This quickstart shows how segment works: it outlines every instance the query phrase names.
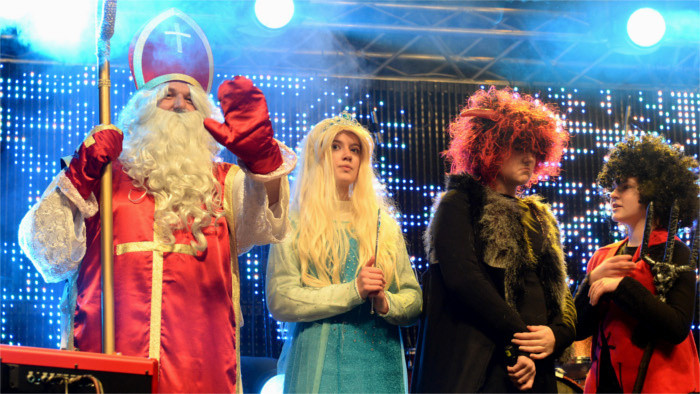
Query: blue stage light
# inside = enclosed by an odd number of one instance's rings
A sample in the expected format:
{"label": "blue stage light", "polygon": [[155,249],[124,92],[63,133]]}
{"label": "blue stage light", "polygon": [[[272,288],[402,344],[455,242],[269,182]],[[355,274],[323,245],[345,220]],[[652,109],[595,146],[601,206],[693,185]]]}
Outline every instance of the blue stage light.
{"label": "blue stage light", "polygon": [[[48,55],[58,60],[76,62],[94,60],[95,32],[94,34],[97,2],[92,0],[83,0],[67,1],[63,0],[51,1],[34,1],[4,2],[0,10],[0,31],[6,28],[14,28],[17,32],[18,39],[22,44],[30,47],[35,51]],[[89,47],[93,50],[84,50]]]}
{"label": "blue stage light", "polygon": [[657,11],[651,8],[641,8],[636,11],[629,17],[627,25],[627,31],[630,38],[635,44],[644,47],[649,47],[658,43],[664,36],[666,29],[666,24],[662,15]]}
{"label": "blue stage light", "polygon": [[256,0],[254,9],[258,21],[265,26],[271,29],[278,29],[287,25],[292,18],[294,13],[294,4],[293,0]]}
{"label": "blue stage light", "polygon": [[284,382],[284,374],[280,374],[274,376],[267,381],[263,386],[260,392],[262,394],[277,394],[283,392]]}

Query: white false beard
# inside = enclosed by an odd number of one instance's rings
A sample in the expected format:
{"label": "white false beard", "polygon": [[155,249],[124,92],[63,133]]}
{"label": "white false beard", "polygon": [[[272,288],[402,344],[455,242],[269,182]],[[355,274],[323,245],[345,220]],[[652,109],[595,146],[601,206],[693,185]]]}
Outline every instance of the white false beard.
{"label": "white false beard", "polygon": [[221,216],[221,186],[213,175],[214,159],[220,147],[203,126],[204,115],[198,111],[178,113],[156,108],[147,119],[142,119],[129,131],[120,159],[124,166],[124,170],[133,180],[134,185],[154,197],[156,204],[154,216],[157,234],[166,244],[172,244],[176,241],[172,231],[180,229],[190,229],[195,240],[191,243],[199,252],[206,249],[207,243],[202,230]]}

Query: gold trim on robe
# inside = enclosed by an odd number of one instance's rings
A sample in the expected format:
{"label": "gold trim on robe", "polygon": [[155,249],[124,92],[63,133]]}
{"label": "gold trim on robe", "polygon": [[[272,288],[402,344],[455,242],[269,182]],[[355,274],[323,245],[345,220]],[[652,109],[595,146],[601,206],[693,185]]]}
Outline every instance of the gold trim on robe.
{"label": "gold trim on robe", "polygon": [[[192,245],[186,244],[166,244],[159,234],[164,234],[154,222],[154,241],[134,242],[115,245],[115,252],[117,256],[134,252],[152,252],[153,256],[150,322],[149,341],[149,358],[160,360],[163,280],[163,267],[164,253],[179,253],[196,256],[196,251]],[[227,173],[224,183],[224,196],[223,207],[229,230],[230,248],[230,259],[232,278],[232,294],[231,294],[235,317],[235,340],[237,364],[237,380],[236,385],[238,393],[242,393],[242,384],[240,366],[240,328],[243,324],[243,319],[240,307],[240,276],[238,264],[238,253],[235,230],[235,221],[233,205],[233,187],[235,175],[241,170],[238,166],[232,165]],[[155,210],[159,209],[159,204],[157,200]]]}
{"label": "gold trim on robe", "polygon": [[232,205],[234,179],[240,168],[232,164],[227,174],[224,183],[224,210],[229,230],[232,282],[232,302],[234,307],[235,319],[235,340],[237,367],[236,365],[237,373],[236,389],[238,393],[242,393],[242,384],[240,364],[240,329],[243,325],[243,319],[240,304],[240,275],[238,263],[238,252],[236,239],[234,210]]}
{"label": "gold trim on robe", "polygon": [[[117,257],[126,253],[139,252],[152,252],[152,279],[149,342],[149,358],[160,360],[161,336],[163,277],[163,269],[164,253],[179,253],[196,256],[196,251],[191,244],[165,244],[159,235],[163,233],[155,222],[154,224],[154,241],[134,242],[116,245],[115,249]],[[160,204],[156,201],[156,211]]]}

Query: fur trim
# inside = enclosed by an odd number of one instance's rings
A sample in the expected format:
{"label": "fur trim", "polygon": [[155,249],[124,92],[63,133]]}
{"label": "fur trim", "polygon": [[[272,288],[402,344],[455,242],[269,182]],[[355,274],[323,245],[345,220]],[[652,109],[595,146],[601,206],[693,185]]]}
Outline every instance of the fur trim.
{"label": "fur trim", "polygon": [[[465,193],[469,196],[469,205],[471,217],[476,218],[481,215],[481,207],[483,206],[485,197],[485,188],[477,181],[469,175],[450,175],[446,180],[445,190],[459,190]],[[423,235],[424,246],[426,255],[429,259],[429,261],[436,262],[437,258],[431,248],[432,242],[431,229],[433,224],[432,221],[437,208],[446,192],[444,192],[435,197],[431,210],[431,219]],[[480,254],[480,248],[477,247],[476,253]]]}
{"label": "fur trim", "polygon": [[65,170],[59,173],[57,187],[78,209],[85,219],[92,217],[98,212],[99,206],[94,193],[91,193],[87,200],[84,200],[73,184],[65,174]]}
{"label": "fur trim", "polygon": [[534,213],[540,217],[543,227],[543,251],[538,265],[537,272],[539,278],[546,278],[543,282],[543,286],[547,300],[552,304],[547,307],[552,311],[561,312],[566,309],[564,307],[568,290],[566,282],[567,270],[561,239],[558,222],[552,212],[549,205],[543,202],[541,196],[529,196],[524,201],[529,205]]}
{"label": "fur trim", "polygon": [[[558,314],[563,310],[566,294],[566,266],[557,222],[548,205],[538,196],[528,196],[521,199],[527,204],[542,227],[542,252],[538,261],[525,235],[526,231],[522,222],[523,213],[517,201],[502,195],[483,185],[468,175],[453,175],[448,178],[447,189],[455,189],[468,195],[473,224],[480,245],[476,247],[480,260],[492,267],[505,269],[504,285],[506,302],[514,309],[524,293],[524,273],[529,270],[535,270],[542,283],[548,310],[551,316]],[[425,234],[426,249],[430,247],[430,229]],[[431,261],[435,261],[433,254],[429,253]]]}

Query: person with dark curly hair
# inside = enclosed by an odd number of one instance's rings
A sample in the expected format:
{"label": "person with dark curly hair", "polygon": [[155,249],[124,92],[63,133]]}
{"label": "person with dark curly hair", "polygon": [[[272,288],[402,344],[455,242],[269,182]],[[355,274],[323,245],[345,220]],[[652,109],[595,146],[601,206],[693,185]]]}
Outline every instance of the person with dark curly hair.
{"label": "person with dark curly hair", "polygon": [[[641,137],[630,137],[614,146],[598,177],[598,185],[610,193],[611,220],[626,228],[627,238],[599,249],[588,262],[587,273],[576,294],[575,302],[578,313],[577,338],[582,339],[592,336],[592,366],[586,379],[585,392],[700,392],[700,365],[696,347],[690,331],[695,303],[695,262],[689,259],[690,249],[676,236],[669,265],[663,266],[670,215],[674,201],[678,204],[678,225],[691,227],[699,211],[698,161],[683,154],[682,150],[668,144],[659,136],[645,135]],[[652,203],[654,212],[645,257],[640,256],[644,235],[647,206]]]}
{"label": "person with dark curly hair", "polygon": [[574,339],[576,318],[572,299],[566,284],[566,269],[557,222],[547,205],[537,196],[522,196],[521,191],[538,181],[558,174],[560,160],[569,137],[552,109],[529,95],[521,95],[507,88],[501,90],[491,87],[488,91],[480,90],[469,98],[466,106],[448,128],[452,139],[446,154],[452,165],[445,192],[436,202],[435,214],[425,234],[426,251],[431,264],[423,277],[424,311],[420,323],[411,390],[415,392],[515,392],[531,389],[537,392],[556,392],[554,360]]}

